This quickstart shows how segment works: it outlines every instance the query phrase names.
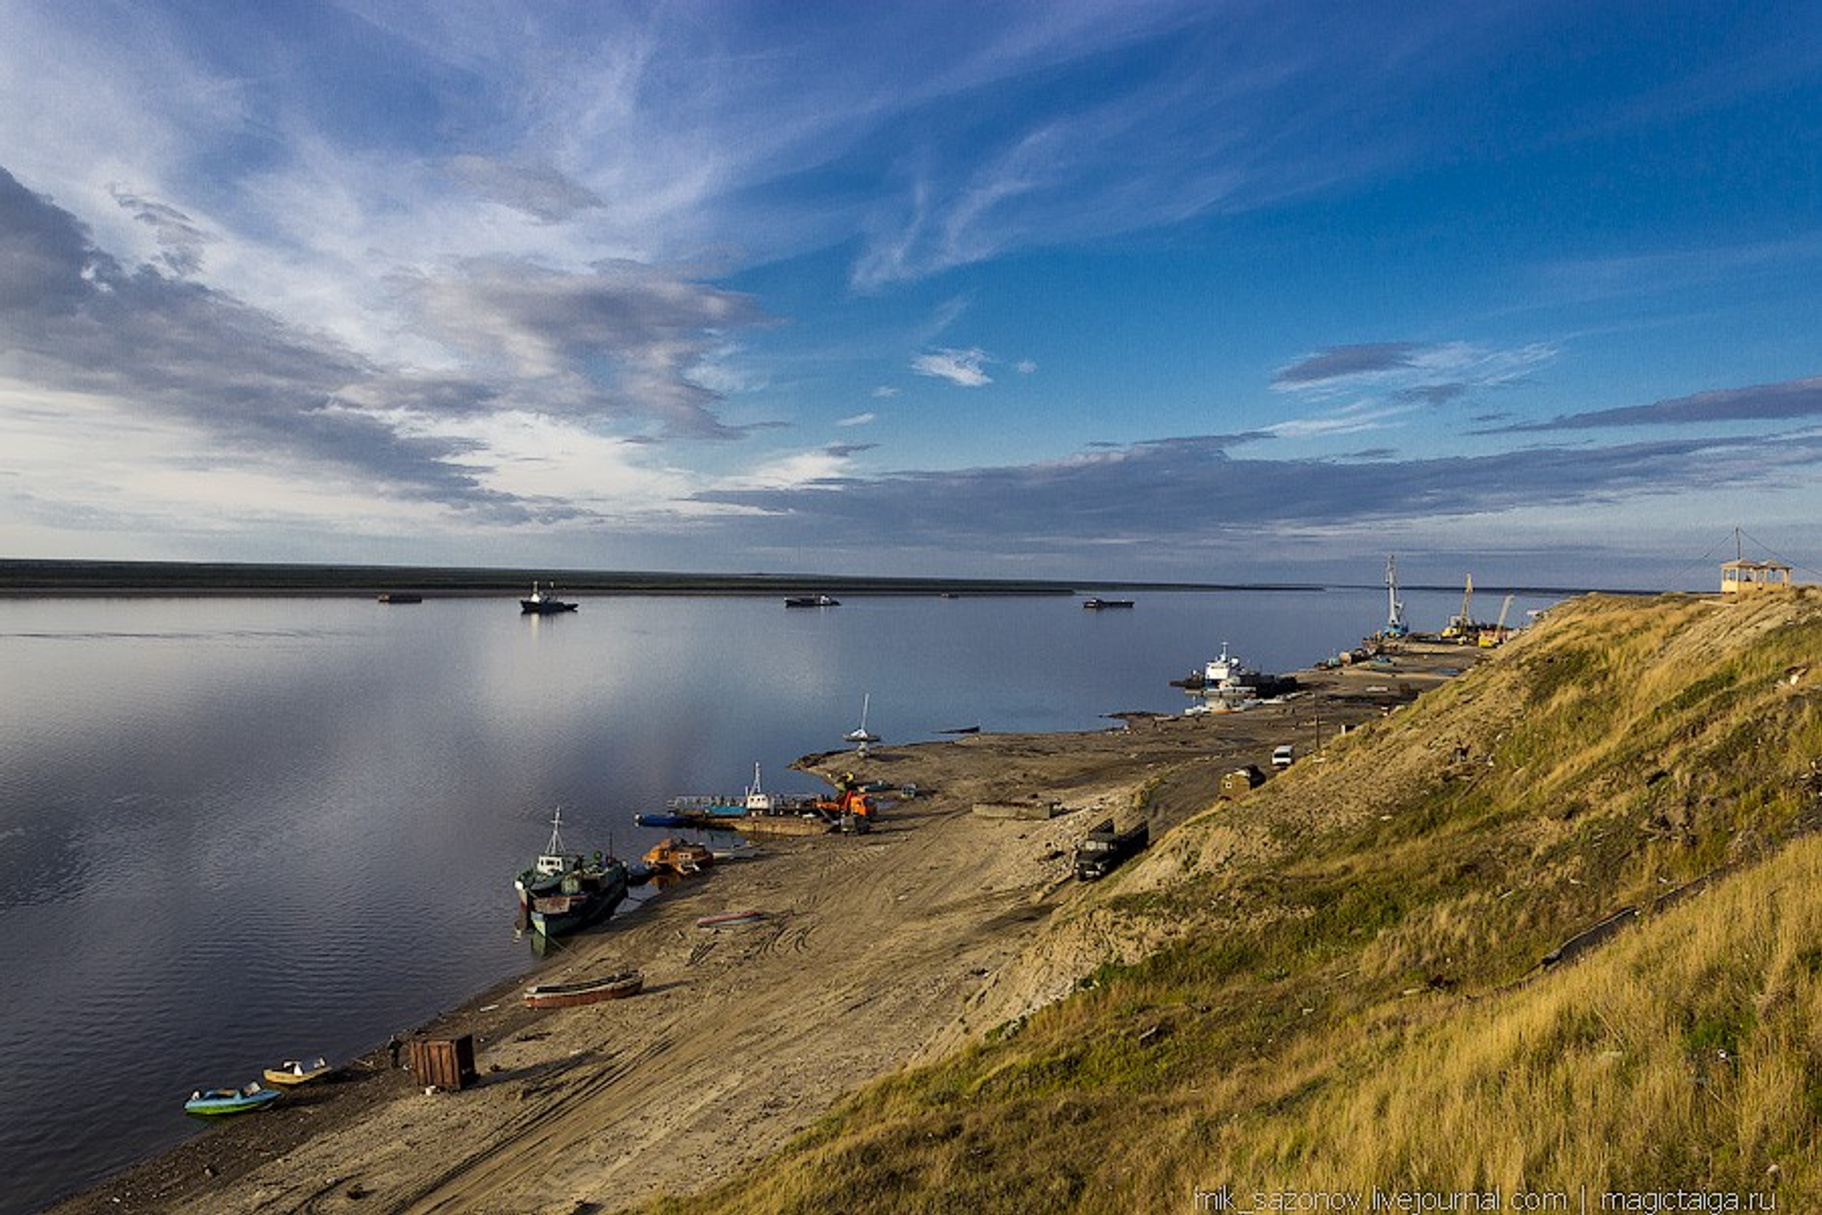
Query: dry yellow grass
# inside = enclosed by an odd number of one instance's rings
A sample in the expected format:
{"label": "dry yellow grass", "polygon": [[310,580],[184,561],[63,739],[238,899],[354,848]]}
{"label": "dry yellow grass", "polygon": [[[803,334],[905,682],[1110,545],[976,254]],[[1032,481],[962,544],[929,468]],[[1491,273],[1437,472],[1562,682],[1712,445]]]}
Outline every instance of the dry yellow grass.
{"label": "dry yellow grass", "polygon": [[[1020,1014],[955,1056],[871,1086],[784,1152],[733,1183],[663,1210],[1192,1210],[1197,1191],[1466,1192],[1646,1193],[1678,1188],[1777,1196],[1779,1210],[1822,1209],[1817,1153],[1822,1100],[1822,841],[1807,836],[1822,818],[1822,593],[1800,590],[1730,606],[1691,597],[1577,600],[1480,667],[1400,712],[1329,746],[1325,757],[1184,825],[1056,926],[1076,954],[1084,940],[1105,941],[1107,959],[1069,999]],[[1569,963],[1542,970],[1545,952],[1625,907],[1643,912],[1637,924]],[[1709,885],[1670,907],[1655,900],[1698,877]]]}

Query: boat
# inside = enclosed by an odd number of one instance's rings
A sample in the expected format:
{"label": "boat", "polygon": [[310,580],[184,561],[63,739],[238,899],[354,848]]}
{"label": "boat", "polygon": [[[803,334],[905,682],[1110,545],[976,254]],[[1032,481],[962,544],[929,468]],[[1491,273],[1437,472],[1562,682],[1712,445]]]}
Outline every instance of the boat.
{"label": "boat", "polygon": [[577,610],[577,603],[558,599],[553,591],[540,590],[538,583],[534,581],[530,595],[520,600],[522,614],[548,615]]}
{"label": "boat", "polygon": [[1207,662],[1201,672],[1192,672],[1186,679],[1171,681],[1173,685],[1229,701],[1261,699],[1294,690],[1298,686],[1294,677],[1264,674],[1248,666],[1223,643],[1220,654]]}
{"label": "boat", "polygon": [[1133,608],[1135,601],[1128,599],[1107,599],[1095,597],[1091,597],[1084,600],[1082,604],[1083,609],[1091,610]]}
{"label": "boat", "polygon": [[421,594],[402,592],[383,592],[378,595],[377,599],[380,604],[418,604],[424,602]]}
{"label": "boat", "polygon": [[690,813],[672,811],[665,813],[651,813],[641,812],[634,814],[635,825],[652,828],[672,828],[696,826],[700,820],[699,816]]}
{"label": "boat", "polygon": [[681,796],[670,799],[668,814],[644,814],[636,816],[636,822],[645,826],[688,826],[715,829],[738,829],[738,820],[760,817],[792,816],[818,812],[822,801],[814,794],[778,794],[763,790],[760,764],[755,761],[753,781],[738,795],[705,795]]}
{"label": "boat", "polygon": [[712,864],[714,859],[712,851],[702,844],[666,838],[646,853],[644,860],[654,871],[669,872],[681,875],[693,874]]}
{"label": "boat", "polygon": [[870,705],[870,693],[863,693],[863,707],[859,727],[844,734],[845,741],[857,744],[866,744],[880,741],[880,736],[869,731],[867,725],[867,718]]}
{"label": "boat", "polygon": [[553,816],[553,832],[544,852],[513,881],[522,912],[532,929],[545,937],[571,933],[608,917],[624,898],[630,881],[626,865],[611,855],[598,850],[590,854],[567,852],[561,838],[561,808]]}
{"label": "boat", "polygon": [[796,814],[784,813],[750,815],[727,822],[726,827],[747,836],[804,836],[829,834],[836,821],[828,817],[819,809]]}
{"label": "boat", "polygon": [[310,1082],[328,1073],[331,1069],[325,1058],[320,1056],[310,1061],[287,1060],[277,1068],[266,1068],[263,1073],[263,1078],[268,1084],[292,1087]]}
{"label": "boat", "polygon": [[523,997],[524,1006],[531,1008],[554,1008],[584,1005],[612,999],[627,998],[643,990],[643,976],[641,971],[634,969],[594,979],[563,983],[534,985],[526,988]]}
{"label": "boat", "polygon": [[531,899],[529,909],[530,926],[539,934],[549,937],[571,933],[608,918],[625,897],[629,884],[628,868],[616,858],[595,853],[593,858],[561,875],[556,892],[540,894]]}
{"label": "boat", "polygon": [[749,926],[760,922],[767,918],[767,912],[755,909],[732,911],[698,918],[696,924],[699,929],[709,930]]}
{"label": "boat", "polygon": [[243,1113],[265,1108],[281,1096],[281,1090],[266,1088],[256,1081],[241,1088],[222,1088],[194,1091],[184,1105],[185,1112],[194,1115],[211,1117]]}
{"label": "boat", "polygon": [[785,606],[789,608],[825,607],[840,606],[840,601],[826,594],[819,594],[811,596],[792,596],[785,599]]}

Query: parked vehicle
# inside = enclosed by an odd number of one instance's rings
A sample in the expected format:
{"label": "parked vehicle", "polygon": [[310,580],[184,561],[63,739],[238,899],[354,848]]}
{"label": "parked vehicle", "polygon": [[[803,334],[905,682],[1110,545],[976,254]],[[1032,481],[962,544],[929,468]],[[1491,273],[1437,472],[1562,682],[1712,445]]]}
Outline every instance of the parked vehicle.
{"label": "parked vehicle", "polygon": [[1074,871],[1078,880],[1096,880],[1105,876],[1149,843],[1148,823],[1142,822],[1124,831],[1116,831],[1113,818],[1108,818],[1090,832],[1075,852]]}

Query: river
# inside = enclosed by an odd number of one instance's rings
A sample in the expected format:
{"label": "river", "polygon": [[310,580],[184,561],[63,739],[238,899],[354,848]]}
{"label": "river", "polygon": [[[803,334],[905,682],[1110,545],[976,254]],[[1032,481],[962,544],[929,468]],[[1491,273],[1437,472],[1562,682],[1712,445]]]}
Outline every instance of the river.
{"label": "river", "polygon": [[[817,789],[787,764],[798,755],[837,748],[868,700],[868,727],[890,743],[937,738],[944,729],[1071,730],[1112,727],[1109,712],[1182,710],[1186,698],[1168,684],[1228,644],[1262,670],[1301,668],[1356,642],[1385,619],[1383,590],[1139,594],[1135,608],[1085,612],[1074,597],[848,597],[839,608],[786,609],[776,597],[585,596],[574,614],[523,618],[509,599],[434,599],[412,606],[342,598],[0,599],[0,1172],[0,1213],[30,1211],[200,1130],[180,1108],[191,1089],[242,1083],[287,1057],[349,1058],[537,962],[515,931],[511,878],[544,844],[552,811],[561,805],[569,845],[636,855],[656,837],[631,821],[676,794],[738,791],[760,762],[769,788]],[[1410,592],[1406,611],[1416,627],[1436,629],[1459,604],[1453,594]]]}

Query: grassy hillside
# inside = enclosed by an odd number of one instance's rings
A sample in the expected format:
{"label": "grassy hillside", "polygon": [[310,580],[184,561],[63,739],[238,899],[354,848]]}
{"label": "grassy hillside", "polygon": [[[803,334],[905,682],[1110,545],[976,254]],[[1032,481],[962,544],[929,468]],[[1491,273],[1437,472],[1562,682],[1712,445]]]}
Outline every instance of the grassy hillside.
{"label": "grassy hillside", "polygon": [[[1822,1208],[1822,838],[1807,836],[1822,814],[1822,597],[1806,590],[1732,606],[1697,598],[1587,599],[1566,606],[1473,671],[1389,718],[1347,737],[1239,803],[1211,807],[1077,904],[1027,966],[1033,976],[1091,947],[1111,960],[1079,976],[1072,995],[1031,1010],[1009,1005],[1005,1021],[965,1051],[871,1086],[752,1173],[669,1210],[1185,1210],[1225,1183],[1249,1206],[1256,1191],[1485,1191],[1540,1191],[1636,1194],[1684,1189],[1776,1197],[1779,1211]],[[1005,992],[1044,989],[1008,976]]]}

